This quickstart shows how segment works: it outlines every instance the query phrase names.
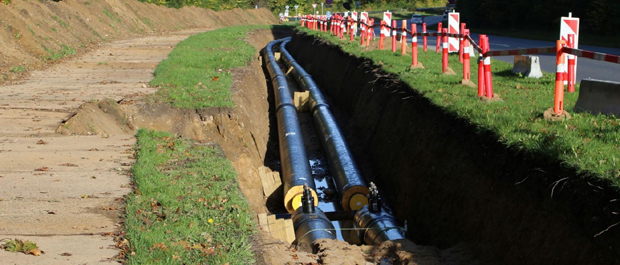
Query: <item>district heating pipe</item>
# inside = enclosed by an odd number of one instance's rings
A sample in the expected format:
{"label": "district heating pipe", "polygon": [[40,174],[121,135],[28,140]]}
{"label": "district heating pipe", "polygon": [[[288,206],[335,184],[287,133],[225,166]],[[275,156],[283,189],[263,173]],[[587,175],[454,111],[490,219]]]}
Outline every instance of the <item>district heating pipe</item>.
{"label": "district heating pipe", "polygon": [[344,210],[358,210],[368,203],[367,195],[369,192],[367,185],[361,174],[359,169],[355,162],[349,147],[327,103],[318,87],[310,76],[293,58],[285,48],[286,43],[290,41],[290,37],[284,39],[280,49],[282,62],[288,67],[293,67],[290,71],[301,88],[309,91],[310,97],[310,105],[314,122],[318,132],[322,145],[325,150],[330,169],[331,169],[336,186],[341,197],[341,203]]}
{"label": "district heating pipe", "polygon": [[318,206],[318,198],[309,162],[304,144],[303,138],[297,115],[297,110],[294,104],[287,81],[278,64],[274,54],[274,48],[277,49],[277,45],[282,43],[282,39],[270,42],[263,51],[263,56],[268,73],[269,71],[273,86],[275,98],[275,105],[278,127],[280,159],[281,160],[284,202],[287,211],[291,213],[301,206],[301,200],[304,190],[304,185],[308,186],[314,199],[314,205]]}

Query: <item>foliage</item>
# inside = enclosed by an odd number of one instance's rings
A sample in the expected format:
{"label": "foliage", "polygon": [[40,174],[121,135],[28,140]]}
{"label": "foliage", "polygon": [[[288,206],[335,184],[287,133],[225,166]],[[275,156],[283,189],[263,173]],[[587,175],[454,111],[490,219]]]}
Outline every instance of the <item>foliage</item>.
{"label": "foliage", "polygon": [[28,240],[24,241],[19,239],[12,239],[7,241],[4,245],[0,247],[1,248],[9,252],[21,252],[28,255],[40,256],[42,252],[36,244],[36,243],[32,242]]}
{"label": "foliage", "polygon": [[65,57],[66,57],[77,54],[75,49],[64,44],[61,44],[61,49],[57,52],[47,48],[44,48],[47,53],[48,51],[48,55],[41,57],[46,61],[56,61]]}
{"label": "foliage", "polygon": [[[500,95],[503,101],[488,103],[480,101],[477,97],[477,89],[459,85],[463,75],[447,76],[441,73],[441,54],[433,52],[418,52],[418,60],[424,64],[425,69],[410,69],[411,58],[386,50],[382,51],[376,50],[364,52],[358,42],[348,43],[348,40],[340,40],[326,33],[303,29],[299,29],[311,35],[316,35],[340,46],[344,51],[357,56],[368,58],[378,65],[382,63],[384,71],[395,75],[443,109],[475,124],[478,128],[495,132],[501,142],[512,148],[529,152],[551,160],[558,160],[584,174],[607,179],[616,185],[620,185],[620,123],[620,118],[600,114],[578,113],[573,111],[579,92],[578,85],[575,93],[565,93],[564,107],[573,117],[559,122],[549,122],[544,119],[542,113],[553,106],[554,90],[554,74],[546,73],[539,79],[524,78],[511,73],[512,64],[494,60],[492,64],[494,92]],[[450,67],[457,73],[462,73],[462,65],[458,63],[458,55],[450,55]],[[477,80],[476,59],[470,60],[471,80]]]}
{"label": "foliage", "polygon": [[141,0],[139,1],[161,5],[174,8],[180,8],[186,6],[193,6],[215,10],[227,10],[235,8],[249,8],[253,7],[251,0]]}
{"label": "foliage", "polygon": [[9,70],[10,72],[15,73],[25,72],[27,70],[26,67],[22,66],[12,66],[14,67],[10,67]]}
{"label": "foliage", "polygon": [[245,66],[251,59],[256,50],[244,40],[247,31],[267,26],[236,26],[203,33],[192,36],[178,44],[170,54],[168,59],[162,61],[155,70],[155,77],[149,84],[160,87],[154,100],[169,102],[176,107],[185,108],[231,107],[235,106],[231,97],[230,88],[232,84],[232,76],[231,69]]}
{"label": "foliage", "polygon": [[559,32],[560,17],[567,16],[570,11],[574,17],[580,17],[580,31],[591,34],[606,35],[616,35],[616,29],[620,27],[620,19],[617,15],[620,11],[620,1],[614,0],[594,0],[590,1],[574,0],[551,0],[547,1],[527,0],[516,1],[494,0],[479,0],[475,1],[457,1],[457,10],[461,12],[461,21],[467,21],[468,26],[478,28],[543,30]]}
{"label": "foliage", "polygon": [[126,211],[127,215],[125,226],[129,243],[127,264],[252,264],[254,260],[250,249],[254,226],[249,211],[248,204],[238,188],[236,174],[218,146],[200,143],[165,133],[142,129],[138,131],[137,161],[132,169],[135,191],[127,197]]}

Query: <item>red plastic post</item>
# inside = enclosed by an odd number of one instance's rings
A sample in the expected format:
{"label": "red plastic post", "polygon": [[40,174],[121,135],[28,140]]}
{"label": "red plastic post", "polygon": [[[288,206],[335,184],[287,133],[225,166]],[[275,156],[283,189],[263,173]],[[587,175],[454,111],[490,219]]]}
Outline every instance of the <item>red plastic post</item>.
{"label": "red plastic post", "polygon": [[417,45],[416,24],[411,24],[412,42],[412,66],[417,66],[418,64],[417,52],[418,50]]}
{"label": "red plastic post", "polygon": [[[462,40],[462,45],[461,49],[463,54],[463,80],[465,81],[469,81],[470,79],[470,47],[471,49],[470,44],[468,40],[464,40],[463,42]],[[462,39],[466,39],[464,37],[465,36],[469,35],[469,30],[463,28],[463,31],[460,33],[464,35]]]}
{"label": "red plastic post", "polygon": [[392,52],[396,52],[396,30],[397,24],[396,20],[392,20],[392,29],[391,33],[392,37]]}
{"label": "red plastic post", "polygon": [[557,115],[562,115],[563,111],[564,87],[562,69],[563,63],[564,65],[563,59],[564,61],[562,49],[563,43],[560,39],[556,43],[556,79],[555,84],[554,107],[554,113]]}
{"label": "red plastic post", "polygon": [[[370,27],[367,30],[366,36],[367,40],[366,43],[366,47],[368,47],[371,41],[371,40],[375,40],[373,38],[373,33],[374,29]],[[370,20],[373,22],[374,22],[374,20]]]}
{"label": "red plastic post", "polygon": [[351,43],[354,39],[353,28],[353,19],[349,17],[349,26],[348,24],[350,39],[350,41]]}
{"label": "red plastic post", "polygon": [[[427,50],[427,36],[425,35],[423,37],[423,51],[426,52]],[[422,26],[422,32],[425,34],[427,33],[426,28],[426,23],[423,23]]]}
{"label": "red plastic post", "polygon": [[384,21],[382,20],[381,19],[380,32],[379,49],[382,50],[383,50],[384,46],[384,42],[385,36],[383,32],[384,30]]}
{"label": "red plastic post", "polygon": [[445,73],[447,68],[449,67],[448,60],[448,35],[447,37],[448,30],[446,29],[442,29],[441,36],[443,40],[443,45],[442,43],[443,48],[442,59],[442,73]]}
{"label": "red plastic post", "polygon": [[486,53],[490,50],[490,46],[488,37],[485,34],[484,40],[486,51],[485,49],[484,63],[485,85],[487,98],[492,98],[493,96],[492,78],[491,67],[491,63],[490,56],[486,56]]}
{"label": "red plastic post", "polygon": [[405,55],[406,54],[407,36],[407,32],[406,34],[407,29],[406,20],[402,20],[402,24],[401,45],[401,55]]}
{"label": "red plastic post", "polygon": [[[573,55],[567,55],[568,59],[568,78],[567,76],[568,84],[568,92],[570,93],[575,92],[575,56]],[[569,34],[568,37],[568,44],[570,48],[574,48],[575,47],[574,40],[574,34]]]}
{"label": "red plastic post", "polygon": [[439,22],[438,25],[438,30],[436,49],[436,53],[439,53],[440,51],[441,36],[440,36],[442,32],[442,22]]}
{"label": "red plastic post", "polygon": [[361,27],[360,38],[361,36],[361,41],[360,45],[363,46],[364,46],[364,44],[366,36],[366,30],[364,25],[362,25]]}
{"label": "red plastic post", "polygon": [[479,35],[479,45],[482,49],[482,52],[479,53],[478,64],[478,97],[483,97],[485,93],[484,67],[484,54],[485,48],[484,39],[487,35]]}
{"label": "red plastic post", "polygon": [[[459,62],[462,63],[464,62],[464,57],[463,59],[464,51],[463,52],[464,45],[464,39],[465,38],[461,37],[459,39]],[[465,23],[461,23],[460,28],[460,34],[463,35],[465,30]]]}

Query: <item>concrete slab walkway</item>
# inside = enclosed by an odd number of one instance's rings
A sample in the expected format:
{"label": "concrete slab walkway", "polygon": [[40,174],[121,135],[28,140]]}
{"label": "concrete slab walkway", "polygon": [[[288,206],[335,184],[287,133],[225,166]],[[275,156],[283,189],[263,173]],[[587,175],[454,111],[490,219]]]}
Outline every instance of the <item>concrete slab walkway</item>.
{"label": "concrete slab walkway", "polygon": [[154,36],[113,42],[85,55],[54,66],[47,70],[34,72],[23,84],[0,87],[0,238],[16,238],[36,242],[45,253],[37,257],[23,254],[0,251],[0,264],[88,264],[109,263],[118,252],[111,234],[120,230],[124,206],[121,198],[131,190],[129,170],[134,161],[133,150],[135,139],[133,135],[118,135],[68,136],[55,133],[56,128],[85,102],[107,98],[118,100],[130,96],[149,94],[156,91],[146,85],[152,79],[155,66],[165,58],[177,43],[191,35],[205,31],[197,29],[173,33],[165,36]]}

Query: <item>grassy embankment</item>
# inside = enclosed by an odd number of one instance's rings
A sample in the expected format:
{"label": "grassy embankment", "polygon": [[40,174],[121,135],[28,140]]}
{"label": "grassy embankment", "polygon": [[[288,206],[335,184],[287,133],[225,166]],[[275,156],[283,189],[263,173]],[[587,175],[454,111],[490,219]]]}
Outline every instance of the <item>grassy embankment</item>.
{"label": "grassy embankment", "polygon": [[[126,252],[127,264],[252,264],[254,260],[250,248],[254,227],[247,203],[238,187],[236,174],[218,146],[199,143],[160,132],[140,130],[138,134],[137,161],[132,170],[135,189],[127,198],[127,220],[125,225],[129,246]],[[258,27],[230,27],[193,36],[180,43],[156,69],[156,77],[150,84],[162,86],[152,99],[157,101],[168,102],[176,107],[185,108],[234,107],[229,89],[232,83],[230,69],[245,66],[255,52],[254,48],[243,40],[247,31]]]}
{"label": "grassy embankment", "polygon": [[[503,143],[512,148],[542,155],[551,161],[558,160],[582,173],[591,176],[610,180],[614,186],[620,185],[620,119],[612,116],[583,113],[575,113],[573,109],[579,92],[565,94],[565,109],[572,115],[571,119],[558,122],[549,122],[544,119],[542,113],[553,105],[554,91],[554,74],[546,73],[539,79],[523,78],[511,73],[512,64],[494,60],[492,64],[494,90],[504,101],[487,103],[479,100],[477,96],[477,89],[461,85],[462,73],[462,65],[458,63],[458,55],[450,55],[450,67],[458,74],[454,76],[443,75],[441,71],[441,54],[434,53],[434,48],[430,48],[425,54],[419,46],[419,61],[425,65],[426,69],[410,69],[411,62],[410,51],[405,57],[387,50],[362,51],[358,41],[349,44],[348,39],[340,40],[328,34],[304,29],[299,30],[318,36],[338,45],[345,51],[356,56],[369,58],[377,64],[382,64],[384,71],[395,75],[436,104],[448,111],[468,120],[482,129],[493,131]],[[471,59],[471,80],[477,82],[477,68],[476,59]]]}

